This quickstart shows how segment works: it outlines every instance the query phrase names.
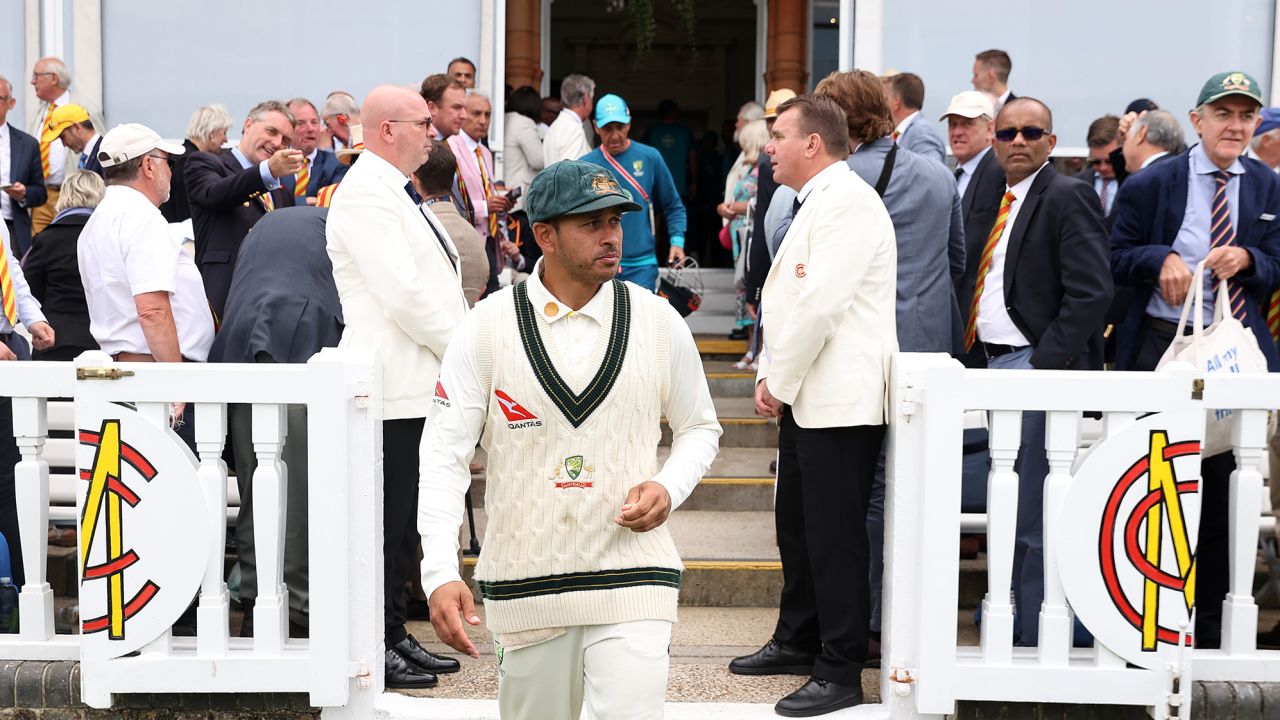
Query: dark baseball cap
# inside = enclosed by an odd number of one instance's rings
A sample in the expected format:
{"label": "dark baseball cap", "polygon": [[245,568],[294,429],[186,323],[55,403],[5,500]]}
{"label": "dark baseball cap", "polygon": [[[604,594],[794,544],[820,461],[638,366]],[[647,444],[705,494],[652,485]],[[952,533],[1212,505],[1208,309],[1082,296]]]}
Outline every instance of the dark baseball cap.
{"label": "dark baseball cap", "polygon": [[1239,71],[1228,71],[1213,75],[1203,86],[1200,92],[1196,103],[1196,107],[1211,103],[1231,95],[1240,95],[1251,99],[1261,106],[1265,104],[1261,95],[1261,87],[1255,78],[1247,73]]}
{"label": "dark baseball cap", "polygon": [[544,222],[564,216],[590,213],[612,207],[619,207],[625,212],[642,209],[605,169],[592,163],[573,160],[565,160],[554,164],[540,172],[532,181],[525,197],[525,208],[530,222]]}
{"label": "dark baseball cap", "polygon": [[1255,136],[1280,128],[1280,108],[1268,107],[1261,110],[1260,114],[1262,119],[1255,131]]}

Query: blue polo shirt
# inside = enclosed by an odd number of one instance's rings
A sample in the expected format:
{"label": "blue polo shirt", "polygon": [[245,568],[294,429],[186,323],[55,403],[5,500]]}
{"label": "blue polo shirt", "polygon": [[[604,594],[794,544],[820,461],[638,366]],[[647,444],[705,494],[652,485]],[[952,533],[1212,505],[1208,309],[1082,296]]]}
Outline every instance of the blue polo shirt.
{"label": "blue polo shirt", "polygon": [[[655,148],[632,140],[626,150],[612,158],[627,172],[624,178],[604,154],[603,145],[579,159],[605,168],[642,208],[638,211],[626,213],[622,215],[623,249],[622,267],[634,267],[659,264],[654,251],[656,240],[651,220],[653,207],[659,208],[665,217],[672,246],[683,247],[687,224],[686,211],[670,173],[661,155]],[[635,190],[637,185],[644,190],[648,200]]]}

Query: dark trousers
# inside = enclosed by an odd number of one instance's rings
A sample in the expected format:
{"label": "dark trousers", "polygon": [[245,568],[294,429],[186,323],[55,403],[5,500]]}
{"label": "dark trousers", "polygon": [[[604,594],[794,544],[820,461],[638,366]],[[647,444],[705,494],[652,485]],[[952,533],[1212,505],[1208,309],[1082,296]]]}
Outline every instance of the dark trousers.
{"label": "dark trousers", "polygon": [[846,686],[858,686],[867,652],[870,597],[868,577],[869,553],[866,520],[871,485],[885,433],[885,425],[808,429],[797,425],[788,406],[780,422],[778,477],[775,517],[784,580],[775,639],[785,645],[816,654],[813,677]]}
{"label": "dark trousers", "polygon": [[416,526],[418,502],[419,462],[419,449],[425,418],[412,418],[383,421],[383,505],[384,527],[383,551],[384,557],[384,607],[385,641],[388,647],[397,644],[406,637],[407,599],[405,580],[417,561],[417,548],[420,538]]}
{"label": "dark trousers", "polygon": [[[0,396],[0,531],[8,545],[11,561],[12,580],[16,586],[21,587],[25,581],[16,503],[16,490],[15,467],[20,458],[14,435],[12,398]],[[0,341],[16,354],[18,361],[31,360],[30,352],[26,341],[15,333],[0,335]]]}
{"label": "dark trousers", "polygon": [[[1227,452],[1202,459],[1201,472],[1201,512],[1196,554],[1196,621],[1194,630],[1195,646],[1203,648],[1216,648],[1220,646],[1222,605],[1229,586],[1229,477],[1236,467],[1233,453]],[[1176,325],[1146,317],[1141,331],[1133,369],[1139,371],[1154,371],[1159,361],[1176,336]]]}

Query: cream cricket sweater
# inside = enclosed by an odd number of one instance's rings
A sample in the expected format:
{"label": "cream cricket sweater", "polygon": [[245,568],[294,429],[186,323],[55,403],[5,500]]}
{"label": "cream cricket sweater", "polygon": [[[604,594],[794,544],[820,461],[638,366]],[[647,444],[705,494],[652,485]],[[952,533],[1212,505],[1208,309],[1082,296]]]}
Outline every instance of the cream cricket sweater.
{"label": "cream cricket sweater", "polygon": [[677,599],[682,565],[666,525],[641,534],[615,524],[614,519],[630,488],[655,476],[662,404],[669,385],[670,317],[653,294],[614,280],[612,322],[598,334],[590,365],[600,369],[577,394],[556,371],[554,353],[541,338],[545,322],[531,306],[523,282],[477,306],[477,364],[483,377],[492,377],[483,443],[488,455],[486,505],[488,524],[476,572],[491,630],[495,635],[578,625],[618,623],[644,619],[676,620]]}

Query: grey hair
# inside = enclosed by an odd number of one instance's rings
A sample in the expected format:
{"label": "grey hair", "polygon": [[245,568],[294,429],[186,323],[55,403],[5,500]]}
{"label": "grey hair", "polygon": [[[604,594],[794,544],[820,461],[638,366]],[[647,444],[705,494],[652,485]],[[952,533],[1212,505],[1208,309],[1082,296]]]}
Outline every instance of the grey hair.
{"label": "grey hair", "polygon": [[467,98],[476,98],[483,99],[492,105],[492,100],[488,95],[483,92],[473,88],[474,89],[468,89],[466,93]]}
{"label": "grey hair", "polygon": [[70,208],[95,208],[101,200],[105,191],[105,185],[103,179],[95,172],[84,170],[77,170],[67,175],[64,179],[59,197],[54,209],[56,214]]}
{"label": "grey hair", "polygon": [[596,84],[594,80],[584,75],[578,74],[570,74],[564,78],[561,84],[560,96],[565,105],[571,107],[582,104],[588,97],[594,95]]}
{"label": "grey hair", "polygon": [[322,119],[344,114],[354,121],[359,115],[360,109],[353,96],[343,91],[336,91],[328,94],[320,114]]}
{"label": "grey hair", "polygon": [[1251,141],[1250,145],[1255,151],[1262,145],[1264,138],[1269,138],[1273,141],[1280,140],[1280,128],[1273,128],[1272,130],[1259,134],[1255,134]]}
{"label": "grey hair", "polygon": [[214,103],[197,109],[190,118],[187,129],[187,135],[191,140],[205,141],[211,138],[217,131],[229,129],[234,121],[224,105]]}
{"label": "grey hair", "polygon": [[47,68],[46,72],[51,72],[56,74],[58,87],[65,89],[71,85],[72,81],[72,77],[69,70],[66,65],[61,59],[54,57],[48,57],[41,60],[46,63]]}
{"label": "grey hair", "polygon": [[1164,110],[1153,110],[1147,112],[1137,119],[1129,132],[1136,132],[1138,127],[1143,127],[1147,128],[1146,141],[1161,148],[1173,154],[1181,153],[1186,147],[1182,127],[1172,113]]}
{"label": "grey hair", "polygon": [[12,93],[13,89],[12,83],[4,76],[0,74],[0,84],[5,85],[9,89],[5,92]]}
{"label": "grey hair", "polygon": [[758,102],[750,101],[741,106],[738,112],[738,116],[749,122],[757,120],[763,120],[765,116],[765,110]]}
{"label": "grey hair", "polygon": [[286,107],[291,108],[296,105],[305,105],[310,107],[314,111],[318,111],[314,104],[305,97],[296,97],[285,102]]}
{"label": "grey hair", "polygon": [[738,136],[738,142],[741,148],[741,152],[744,162],[754,165],[759,159],[764,147],[768,144],[770,138],[767,123],[763,120],[754,120],[744,125]]}
{"label": "grey hair", "polygon": [[283,114],[291,125],[295,124],[296,120],[292,112],[282,103],[276,100],[268,100],[259,103],[250,110],[247,117],[248,120],[255,123],[264,120],[267,115],[274,112]]}

